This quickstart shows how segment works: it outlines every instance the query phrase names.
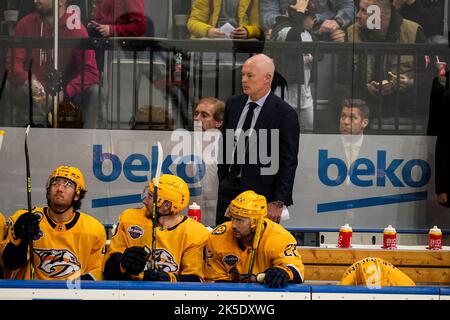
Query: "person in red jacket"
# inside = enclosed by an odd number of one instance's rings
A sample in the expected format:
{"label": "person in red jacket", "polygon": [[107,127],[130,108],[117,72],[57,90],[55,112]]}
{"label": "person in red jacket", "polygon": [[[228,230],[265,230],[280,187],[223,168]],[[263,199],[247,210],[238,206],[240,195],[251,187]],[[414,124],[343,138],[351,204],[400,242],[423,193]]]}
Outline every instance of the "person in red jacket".
{"label": "person in red jacket", "polygon": [[[58,69],[61,73],[63,89],[59,94],[59,101],[73,101],[82,108],[85,127],[89,127],[95,119],[87,109],[86,101],[83,96],[87,95],[90,88],[99,83],[99,73],[96,62],[94,50],[79,50],[72,48],[58,48]],[[18,88],[23,87],[23,93],[28,94],[28,70],[32,60],[32,78],[31,85],[34,102],[39,105],[45,116],[51,104],[51,93],[48,87],[48,76],[54,69],[53,48],[16,48],[7,52],[7,66],[13,87]],[[12,36],[19,38],[53,38],[53,0],[36,0],[36,11],[19,19]],[[67,12],[68,0],[59,0],[59,38],[88,38],[87,30],[79,21],[74,12]],[[22,114],[27,114],[25,110],[21,110]]]}
{"label": "person in red jacket", "polygon": [[147,27],[147,21],[144,12],[144,0],[96,0],[93,15],[93,19],[89,22],[88,27],[91,36],[96,37],[125,37],[142,36],[146,33]]}

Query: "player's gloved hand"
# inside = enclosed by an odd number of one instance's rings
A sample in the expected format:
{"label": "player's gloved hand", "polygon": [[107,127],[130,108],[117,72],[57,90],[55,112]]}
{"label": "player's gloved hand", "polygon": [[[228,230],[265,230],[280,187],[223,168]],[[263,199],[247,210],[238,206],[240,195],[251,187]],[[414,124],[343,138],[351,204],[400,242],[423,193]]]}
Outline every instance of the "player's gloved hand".
{"label": "player's gloved hand", "polygon": [[30,240],[34,238],[38,234],[40,229],[39,226],[39,219],[38,215],[26,213],[20,216],[16,221],[13,228],[14,236],[19,239],[26,240]]}
{"label": "player's gloved hand", "polygon": [[271,267],[265,271],[265,279],[264,281],[268,287],[273,288],[278,288],[287,286],[289,282],[289,277],[288,273],[284,270],[280,268],[276,267]]}
{"label": "player's gloved hand", "polygon": [[145,265],[148,258],[148,252],[142,247],[136,246],[132,246],[134,247],[127,248],[124,252],[121,259],[121,267],[126,270],[127,273],[131,275],[137,275],[144,270]]}
{"label": "player's gloved hand", "polygon": [[161,270],[146,270],[144,273],[143,281],[171,281],[169,273],[165,272]]}

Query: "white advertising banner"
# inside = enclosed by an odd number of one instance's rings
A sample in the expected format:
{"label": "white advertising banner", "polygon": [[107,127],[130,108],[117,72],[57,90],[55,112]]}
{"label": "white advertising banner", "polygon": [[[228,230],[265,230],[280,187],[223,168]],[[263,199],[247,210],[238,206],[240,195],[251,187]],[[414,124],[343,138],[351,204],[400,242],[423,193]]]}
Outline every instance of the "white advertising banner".
{"label": "white advertising banner", "polygon": [[296,175],[294,189],[294,207],[291,211],[291,219],[285,224],[290,227],[321,228],[338,228],[345,223],[349,223],[353,228],[383,228],[390,224],[398,229],[427,229],[435,225],[445,229],[450,226],[450,216],[447,210],[436,203],[434,188],[434,163],[435,137],[419,136],[365,136],[361,137],[336,135],[302,135],[300,142],[299,167]]}
{"label": "white advertising banner", "polygon": [[[284,223],[287,227],[310,228],[337,228],[345,222],[357,228],[384,228],[388,223],[399,229],[421,229],[436,225],[446,230],[450,225],[450,214],[435,203],[434,186],[434,137],[398,136],[366,136],[351,145],[358,145],[357,153],[345,151],[346,142],[340,135],[302,135],[300,141],[299,165],[294,186],[294,205],[289,208],[291,218]],[[166,131],[94,130],[31,128],[28,141],[30,158],[33,206],[46,205],[46,183],[51,170],[62,164],[77,166],[84,173],[88,192],[83,202],[81,210],[96,217],[103,223],[114,223],[123,209],[141,206],[141,192],[156,171],[157,153],[157,141],[163,145],[163,172],[178,175],[189,184],[191,195],[191,203],[195,201],[202,206],[202,222],[206,225],[214,226],[217,189],[216,164],[213,159],[217,151],[215,142],[218,134],[190,133],[184,130]],[[5,131],[3,144],[0,154],[0,210],[7,216],[13,214],[15,210],[26,207],[26,175],[24,150],[25,128],[0,128]]]}

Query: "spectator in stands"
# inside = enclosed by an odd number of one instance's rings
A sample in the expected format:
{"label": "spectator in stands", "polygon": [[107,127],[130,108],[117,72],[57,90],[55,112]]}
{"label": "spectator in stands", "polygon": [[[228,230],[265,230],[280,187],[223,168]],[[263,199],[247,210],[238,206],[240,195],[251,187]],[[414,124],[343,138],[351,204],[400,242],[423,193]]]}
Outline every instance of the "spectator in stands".
{"label": "spectator in stands", "polygon": [[[417,102],[420,97],[415,97],[413,88],[419,71],[425,60],[424,58],[417,61],[420,69],[416,68],[416,61],[413,55],[400,55],[396,54],[384,55],[382,60],[378,53],[371,53],[365,56],[357,55],[355,68],[352,79],[355,84],[354,95],[364,98],[370,105],[375,106],[382,105],[385,115],[390,115],[395,112],[397,100],[400,104],[400,112],[405,115],[414,105],[411,101]],[[392,6],[390,0],[360,0],[359,10],[356,16],[357,22],[348,28],[347,33],[349,42],[359,43],[366,42],[380,42],[404,44],[421,43],[427,42],[421,26],[416,23],[403,18]],[[371,15],[367,10],[370,5],[377,5],[380,9],[380,27],[368,26],[368,20]],[[398,91],[400,99],[395,99]]]}
{"label": "spectator in stands", "polygon": [[[262,39],[263,35],[259,21],[259,0],[193,0],[193,3],[190,17],[188,21],[187,26],[191,34],[192,38],[222,38],[245,39],[255,38]],[[221,28],[228,23],[233,27],[233,30],[229,33]]]}
{"label": "spectator in stands", "polygon": [[[278,72],[280,72],[279,76],[274,78],[273,84],[277,84],[277,80],[283,77],[286,83],[286,90],[284,98],[291,106],[299,107],[300,129],[301,133],[312,132],[313,128],[313,99],[310,85],[311,79],[311,73],[313,58],[311,54],[304,54],[300,55],[295,52],[290,51],[281,55],[281,57],[274,58]],[[286,14],[277,17],[271,33],[271,40],[276,41],[312,42],[313,38],[306,28],[306,20],[314,16],[313,8],[309,4],[313,0],[294,0],[287,10]],[[297,64],[302,71],[303,69],[303,74],[298,72],[299,68],[293,67],[293,64]],[[298,88],[299,81],[301,83],[299,95]],[[282,82],[280,90],[284,90]],[[276,94],[281,95],[276,90]]]}
{"label": "spectator in stands", "polygon": [[[7,62],[10,77],[14,80],[13,87],[20,90],[13,96],[17,99],[12,102],[19,113],[15,125],[23,125],[29,120],[22,118],[28,114],[25,110],[17,106],[29,106],[27,98],[29,85],[31,85],[33,98],[37,108],[36,112],[41,116],[38,121],[45,126],[47,118],[47,113],[52,101],[50,78],[59,78],[51,76],[54,68],[53,50],[46,48],[36,48],[29,50],[22,48],[16,48],[12,54],[12,50],[8,51]],[[71,101],[82,108],[85,127],[95,128],[97,117],[97,106],[92,101],[96,97],[98,89],[99,75],[95,58],[95,52],[91,50],[78,50],[71,48],[62,48],[58,49],[59,57],[59,65],[58,69],[62,74],[62,80],[63,90],[59,92],[58,101]],[[41,38],[51,38],[53,34],[53,0],[36,0],[36,11],[26,16],[19,21],[14,31],[14,37]],[[64,38],[87,38],[88,34],[86,29],[81,23],[78,29],[75,22],[77,18],[74,13],[67,13],[68,0],[60,0],[59,5],[59,37]],[[28,70],[32,61],[32,77],[31,84],[28,83]]]}
{"label": "spectator in stands", "polygon": [[[355,8],[353,0],[310,0],[310,7],[316,12],[313,17],[306,19],[306,28],[313,34],[324,40],[329,40],[337,42],[344,42],[345,38],[344,30],[353,22],[355,13]],[[292,0],[260,0],[260,14],[261,24],[266,34],[270,34],[278,16],[283,15],[292,3]]]}
{"label": "spectator in stands", "polygon": [[[152,254],[150,247],[153,241],[152,232],[153,223],[152,218],[154,178],[142,194],[144,207],[129,209],[121,213],[104,260],[104,274],[106,280],[134,280],[175,282],[180,281],[201,282],[204,278],[204,273],[201,261],[204,246],[209,235],[209,231],[201,224],[185,216],[181,215],[181,211],[186,208],[189,203],[189,189],[186,183],[180,178],[173,175],[166,174],[160,176],[157,195],[156,213],[157,217],[156,236],[156,251]],[[151,260],[154,255],[155,260]],[[154,264],[155,268],[150,267]]]}
{"label": "spectator in stands", "polygon": [[89,33],[91,37],[134,37],[143,36],[147,30],[147,21],[144,14],[145,10],[144,4],[144,0],[96,0],[92,19],[88,24]]}
{"label": "spectator in stands", "polygon": [[[46,189],[47,207],[36,207],[30,212],[26,209],[19,210],[9,219],[10,225],[6,240],[2,245],[3,249],[2,256],[5,272],[5,278],[28,280],[33,276],[29,273],[34,273],[33,278],[37,280],[102,280],[101,266],[103,258],[103,253],[106,243],[106,233],[103,225],[97,220],[91,216],[78,211],[81,206],[81,202],[86,192],[85,180],[80,170],[76,167],[60,166],[51,173],[48,179]],[[30,243],[32,241],[32,258],[29,257]],[[29,265],[31,258],[33,268]]]}
{"label": "spectator in stands", "polygon": [[[280,225],[266,218],[267,212],[267,202],[265,197],[257,194],[253,191],[249,190],[241,193],[231,202],[226,214],[231,220],[216,227],[208,239],[205,252],[205,273],[207,281],[224,282],[263,282],[272,288],[284,287],[291,283],[302,283],[304,279],[304,266],[297,250],[297,242],[293,236]],[[260,272],[266,274],[263,281]]]}
{"label": "spectator in stands", "polygon": [[404,18],[415,22],[421,25],[429,42],[442,43],[447,43],[447,39],[444,36],[444,24],[445,2],[444,0],[393,0],[392,3],[395,8]]}
{"label": "spectator in stands", "polygon": [[356,262],[346,270],[339,284],[342,285],[362,285],[372,289],[379,288],[386,286],[415,286],[414,281],[400,270],[390,263],[379,258],[368,257]]}
{"label": "spectator in stands", "polygon": [[222,125],[224,116],[225,106],[224,102],[216,98],[212,97],[205,97],[198,101],[194,112],[193,119],[195,121],[200,121],[202,125],[202,130],[205,131],[211,129],[220,129]]}

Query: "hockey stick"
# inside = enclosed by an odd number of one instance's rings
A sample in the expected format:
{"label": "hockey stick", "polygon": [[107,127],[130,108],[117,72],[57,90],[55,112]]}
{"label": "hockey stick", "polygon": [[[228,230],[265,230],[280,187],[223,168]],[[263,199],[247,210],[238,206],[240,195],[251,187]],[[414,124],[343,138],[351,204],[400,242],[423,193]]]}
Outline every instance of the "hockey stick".
{"label": "hockey stick", "polygon": [[[53,0],[53,30],[54,38],[53,36],[54,43],[53,52],[54,60],[54,64],[55,76],[57,76],[59,59],[59,5],[58,0]],[[52,121],[53,128],[58,128],[58,101],[59,91],[56,91],[56,85],[54,89],[55,91],[53,95],[53,116]]]}
{"label": "hockey stick", "polygon": [[6,82],[8,73],[8,71],[9,70],[5,69],[4,74],[2,80],[2,82],[0,86],[0,102],[1,100],[5,86],[6,86]]}
{"label": "hockey stick", "polygon": [[250,260],[248,272],[248,281],[250,282],[251,279],[254,262],[254,260],[257,248],[258,247],[261,235],[262,227],[263,223],[262,221],[258,221],[258,226],[257,224],[253,242],[252,249],[251,259]]}
{"label": "hockey stick", "polygon": [[[28,125],[26,130],[25,139],[25,153],[26,163],[27,185],[27,196],[28,210],[28,214],[32,214],[31,195],[31,182],[30,165],[29,161],[28,142],[28,136],[30,129],[30,125]],[[29,247],[30,263],[30,280],[34,279],[33,253],[33,239],[30,239]]]}
{"label": "hockey stick", "polygon": [[157,205],[157,193],[162,166],[163,156],[163,152],[162,147],[160,141],[157,142],[158,148],[158,156],[157,167],[155,176],[154,181],[153,200],[152,211],[152,236],[151,259],[151,270],[156,270],[156,238],[157,216],[157,211],[156,213]]}
{"label": "hockey stick", "polygon": [[32,73],[31,69],[32,69],[33,60],[31,59],[29,64],[28,73],[29,99],[29,126],[34,126],[33,119],[33,105],[32,86]]}
{"label": "hockey stick", "polygon": [[264,283],[266,274],[264,273],[259,273],[258,275],[257,273],[256,279],[258,283]]}

